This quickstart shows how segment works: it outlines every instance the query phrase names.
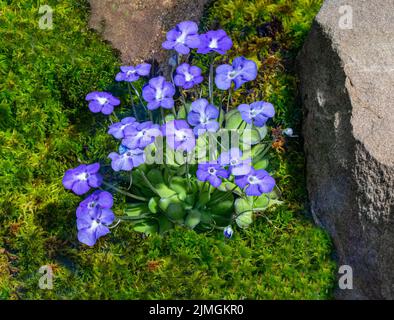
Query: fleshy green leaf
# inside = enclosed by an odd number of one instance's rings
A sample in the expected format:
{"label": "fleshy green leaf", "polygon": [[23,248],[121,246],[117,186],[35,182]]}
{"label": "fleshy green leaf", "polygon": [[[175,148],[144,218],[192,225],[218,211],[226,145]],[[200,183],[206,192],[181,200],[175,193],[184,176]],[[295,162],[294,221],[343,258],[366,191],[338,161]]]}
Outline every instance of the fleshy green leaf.
{"label": "fleshy green leaf", "polygon": [[162,215],[161,214],[158,218],[159,229],[159,233],[162,234],[172,229],[173,229],[174,225],[166,216]]}
{"label": "fleshy green leaf", "polygon": [[238,215],[243,213],[249,210],[252,210],[253,208],[253,202],[252,204],[253,199],[247,198],[249,199],[239,198],[237,199],[236,199],[234,204],[235,206],[235,211]]}
{"label": "fleshy green leaf", "polygon": [[198,203],[199,206],[202,207],[204,206],[210,201],[211,195],[208,191],[204,191],[206,192],[203,192],[199,194]]}
{"label": "fleshy green leaf", "polygon": [[229,195],[229,196],[226,200],[220,201],[216,203],[212,204],[208,204],[208,207],[213,214],[222,215],[228,214],[232,214],[233,212],[234,200],[233,195]]}
{"label": "fleshy green leaf", "polygon": [[241,228],[245,228],[249,227],[249,226],[253,221],[253,213],[251,210],[240,215],[236,218],[236,222],[239,227]]}
{"label": "fleshy green leaf", "polygon": [[160,197],[163,198],[167,198],[177,194],[176,193],[176,192],[168,187],[164,182],[164,179],[161,171],[157,169],[153,169],[148,172],[147,177],[150,182],[156,190]]}
{"label": "fleshy green leaf", "polygon": [[270,201],[267,195],[266,194],[262,194],[261,196],[255,198],[253,207],[256,208],[266,208],[269,204]]}
{"label": "fleshy green leaf", "polygon": [[159,197],[152,197],[149,201],[148,206],[149,210],[153,213],[157,213],[159,210],[158,204],[160,199]]}
{"label": "fleshy green leaf", "polygon": [[160,198],[159,203],[158,203],[161,210],[166,211],[168,207],[171,203],[180,203],[180,200],[177,195],[173,195],[173,196],[166,198]]}
{"label": "fleshy green leaf", "polygon": [[263,140],[267,133],[267,128],[266,126],[262,127],[257,127],[248,125],[244,130],[242,135],[242,139],[243,143],[253,145],[257,144]]}
{"label": "fleshy green leaf", "polygon": [[149,210],[148,205],[145,203],[134,203],[132,204],[128,204],[124,210],[124,213],[128,216],[130,216],[135,217],[148,212]]}
{"label": "fleshy green leaf", "polygon": [[158,229],[157,224],[153,221],[149,221],[138,223],[134,225],[133,229],[138,232],[144,233],[147,235],[157,233]]}
{"label": "fleshy green leaf", "polygon": [[253,165],[254,169],[258,170],[262,169],[266,169],[269,163],[270,162],[266,159],[263,159],[255,163],[253,163]]}
{"label": "fleshy green leaf", "polygon": [[187,195],[187,190],[188,186],[187,185],[187,180],[188,179],[177,176],[179,177],[175,177],[171,178],[170,183],[169,185],[170,189],[174,190],[178,195],[179,199],[184,200],[186,200],[185,199]]}
{"label": "fleshy green leaf", "polygon": [[170,203],[166,211],[167,216],[173,220],[179,221],[180,220],[184,218],[186,211],[185,213],[184,207],[182,203]]}
{"label": "fleshy green leaf", "polygon": [[174,114],[170,113],[166,115],[165,118],[165,122],[168,122],[174,120],[175,118]]}
{"label": "fleshy green leaf", "polygon": [[192,229],[200,223],[201,219],[201,212],[200,212],[197,210],[191,210],[187,216],[185,220],[185,225],[190,228]]}
{"label": "fleshy green leaf", "polygon": [[227,129],[237,129],[240,125],[242,121],[243,121],[240,112],[236,109],[234,109],[230,111],[225,115],[225,122],[226,120],[225,127]]}

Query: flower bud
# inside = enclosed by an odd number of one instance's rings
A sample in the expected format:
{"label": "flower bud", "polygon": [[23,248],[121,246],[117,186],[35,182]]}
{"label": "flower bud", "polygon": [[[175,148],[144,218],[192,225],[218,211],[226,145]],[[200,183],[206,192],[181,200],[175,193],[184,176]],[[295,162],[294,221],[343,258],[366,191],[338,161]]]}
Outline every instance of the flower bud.
{"label": "flower bud", "polygon": [[290,137],[293,136],[293,132],[294,133],[292,128],[287,128],[285,129],[281,132],[285,135]]}
{"label": "flower bud", "polygon": [[231,226],[227,226],[224,230],[224,232],[223,232],[225,237],[229,239],[231,238],[233,234],[233,230]]}

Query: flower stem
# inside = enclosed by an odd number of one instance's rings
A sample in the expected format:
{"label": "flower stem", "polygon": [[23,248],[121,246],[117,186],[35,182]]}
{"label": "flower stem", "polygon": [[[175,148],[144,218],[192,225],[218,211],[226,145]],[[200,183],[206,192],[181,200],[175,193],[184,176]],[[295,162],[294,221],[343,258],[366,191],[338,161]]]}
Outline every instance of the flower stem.
{"label": "flower stem", "polygon": [[186,175],[189,192],[191,189],[190,177],[189,170],[189,164],[187,160],[186,161]]}
{"label": "flower stem", "polygon": [[142,177],[144,181],[147,185],[152,191],[153,192],[156,194],[158,194],[158,192],[148,179],[143,171],[139,170],[138,171]]}
{"label": "flower stem", "polygon": [[140,101],[141,105],[144,107],[145,111],[147,111],[147,108],[144,103],[141,96],[138,91],[132,83],[130,83],[131,86],[135,92]]}
{"label": "flower stem", "polygon": [[119,122],[119,119],[115,112],[112,113],[117,122]]}
{"label": "flower stem", "polygon": [[229,110],[229,106],[231,101],[232,95],[232,87],[230,87],[229,92],[227,104],[226,109],[226,114]]}
{"label": "flower stem", "polygon": [[137,112],[135,107],[133,93],[132,95],[130,84],[131,86],[130,82],[127,82],[128,89],[131,101],[132,111],[133,115],[136,119],[138,122]]}
{"label": "flower stem", "polygon": [[130,180],[129,185],[127,189],[128,190],[130,190],[132,185],[133,180],[132,177],[132,171],[130,171]]}
{"label": "flower stem", "polygon": [[138,216],[132,217],[134,216],[121,216],[117,218],[121,221],[123,221],[132,220],[130,221],[140,220],[145,218],[151,215],[149,213],[145,213],[143,214],[142,214]]}
{"label": "flower stem", "polygon": [[204,181],[203,186],[202,184],[201,192],[204,192],[205,187],[207,183],[207,181]]}
{"label": "flower stem", "polygon": [[236,130],[238,131],[245,122],[242,120],[238,126]]}
{"label": "flower stem", "polygon": [[235,186],[234,188],[227,192],[223,195],[218,198],[211,203],[214,204],[218,202],[226,200],[235,190],[239,186]]}
{"label": "flower stem", "polygon": [[137,200],[143,201],[147,201],[149,200],[145,198],[131,193],[125,191],[108,183],[104,181],[103,180],[102,184],[112,189],[131,198],[133,198]]}
{"label": "flower stem", "polygon": [[153,120],[153,115],[151,110],[148,110],[148,114],[151,122],[155,122]]}
{"label": "flower stem", "polygon": [[175,107],[172,108],[172,112],[174,115],[175,119],[177,119],[177,113]]}
{"label": "flower stem", "polygon": [[165,124],[165,116],[163,108],[160,107],[161,116],[162,120],[162,124]]}
{"label": "flower stem", "polygon": [[210,102],[213,106],[213,75],[214,71],[213,66],[214,57],[213,54],[211,60],[210,64],[209,79],[209,92]]}

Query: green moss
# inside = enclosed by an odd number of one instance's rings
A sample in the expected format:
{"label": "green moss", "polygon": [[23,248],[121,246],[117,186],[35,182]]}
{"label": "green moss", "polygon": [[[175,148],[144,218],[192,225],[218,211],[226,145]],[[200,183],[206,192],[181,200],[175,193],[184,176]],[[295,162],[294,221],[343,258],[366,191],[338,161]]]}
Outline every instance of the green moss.
{"label": "green moss", "polygon": [[[103,159],[114,146],[111,138],[105,134],[105,118],[89,113],[84,98],[87,92],[111,88],[114,75],[120,63],[113,51],[94,33],[87,28],[88,8],[86,0],[44,1],[54,9],[54,30],[38,30],[38,8],[40,1],[0,1],[0,135],[0,299],[70,299],[107,298],[137,299],[186,298],[319,299],[329,297],[334,275],[334,265],[330,258],[331,244],[326,235],[303,216],[305,193],[303,177],[303,156],[297,142],[289,142],[284,153],[272,152],[272,169],[283,193],[284,205],[272,210],[245,231],[237,230],[232,241],[225,241],[220,233],[204,234],[178,229],[167,236],[143,239],[126,224],[122,224],[93,248],[80,245],[76,239],[75,208],[80,198],[63,189],[61,179],[65,170],[80,163]],[[301,44],[321,1],[250,1],[218,0],[209,9],[203,22],[204,27],[221,26],[229,32],[235,43],[231,55],[243,54],[260,62],[259,80],[247,86],[234,97],[234,106],[246,96],[248,101],[259,97],[272,101],[277,107],[276,125],[299,127],[299,109],[296,103],[295,77],[284,66],[290,61]],[[39,268],[43,265],[52,265],[54,272],[54,290],[38,290]],[[267,31],[263,24],[275,18],[283,23],[277,38],[260,36]]]}

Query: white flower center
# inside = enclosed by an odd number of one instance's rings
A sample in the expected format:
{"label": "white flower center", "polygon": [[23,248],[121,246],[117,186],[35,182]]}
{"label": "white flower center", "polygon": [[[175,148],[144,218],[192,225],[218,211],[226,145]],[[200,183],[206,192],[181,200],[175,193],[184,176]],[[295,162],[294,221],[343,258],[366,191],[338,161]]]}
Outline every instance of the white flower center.
{"label": "white flower center", "polygon": [[236,71],[234,70],[228,73],[228,77],[231,79],[233,79],[237,77],[239,73]]}
{"label": "white flower center", "polygon": [[208,123],[209,119],[206,117],[207,116],[203,114],[199,117],[201,118],[199,119],[201,124],[205,124],[204,125]]}
{"label": "white flower center", "polygon": [[217,49],[218,47],[218,41],[215,37],[214,39],[212,39],[209,45],[209,48],[213,49]]}
{"label": "white flower center", "polygon": [[192,80],[193,80],[194,76],[191,74],[187,72],[185,74],[185,78],[186,82],[188,82]]}
{"label": "white flower center", "polygon": [[231,159],[230,161],[230,165],[233,166],[238,164],[238,159]]}
{"label": "white flower center", "polygon": [[176,40],[177,44],[178,43],[184,44],[186,39],[187,33],[183,32],[182,33]]}
{"label": "white flower center", "polygon": [[257,184],[261,181],[255,176],[249,176],[248,179],[247,179],[250,184]]}
{"label": "white flower center", "polygon": [[102,105],[106,104],[108,101],[108,99],[103,97],[97,97],[97,101]]}
{"label": "white flower center", "polygon": [[213,167],[209,167],[208,169],[208,173],[212,175],[215,175],[216,171],[217,170]]}
{"label": "white flower center", "polygon": [[250,117],[254,118],[255,117],[262,112],[260,111],[262,110],[250,109],[250,110]]}
{"label": "white flower center", "polygon": [[96,202],[94,201],[90,202],[89,201],[88,207],[90,208],[94,208],[96,206]]}
{"label": "white flower center", "polygon": [[148,131],[144,129],[144,130],[138,132],[136,136],[136,138],[140,138],[144,136]]}
{"label": "white flower center", "polygon": [[86,181],[88,179],[89,175],[90,174],[83,172],[85,173],[81,173],[76,176],[77,179],[82,181]]}
{"label": "white flower center", "polygon": [[136,73],[136,70],[131,70],[127,71],[126,75],[129,76]]}
{"label": "white flower center", "polygon": [[178,138],[179,140],[183,140],[182,141],[187,139],[187,135],[181,130],[176,130],[175,133],[176,138]]}
{"label": "white flower center", "polygon": [[161,89],[157,89],[155,98],[157,99],[155,100],[162,100],[163,98],[164,93],[163,92]]}
{"label": "white flower center", "polygon": [[94,229],[98,227],[101,223],[98,219],[96,219],[92,221],[91,228]]}

